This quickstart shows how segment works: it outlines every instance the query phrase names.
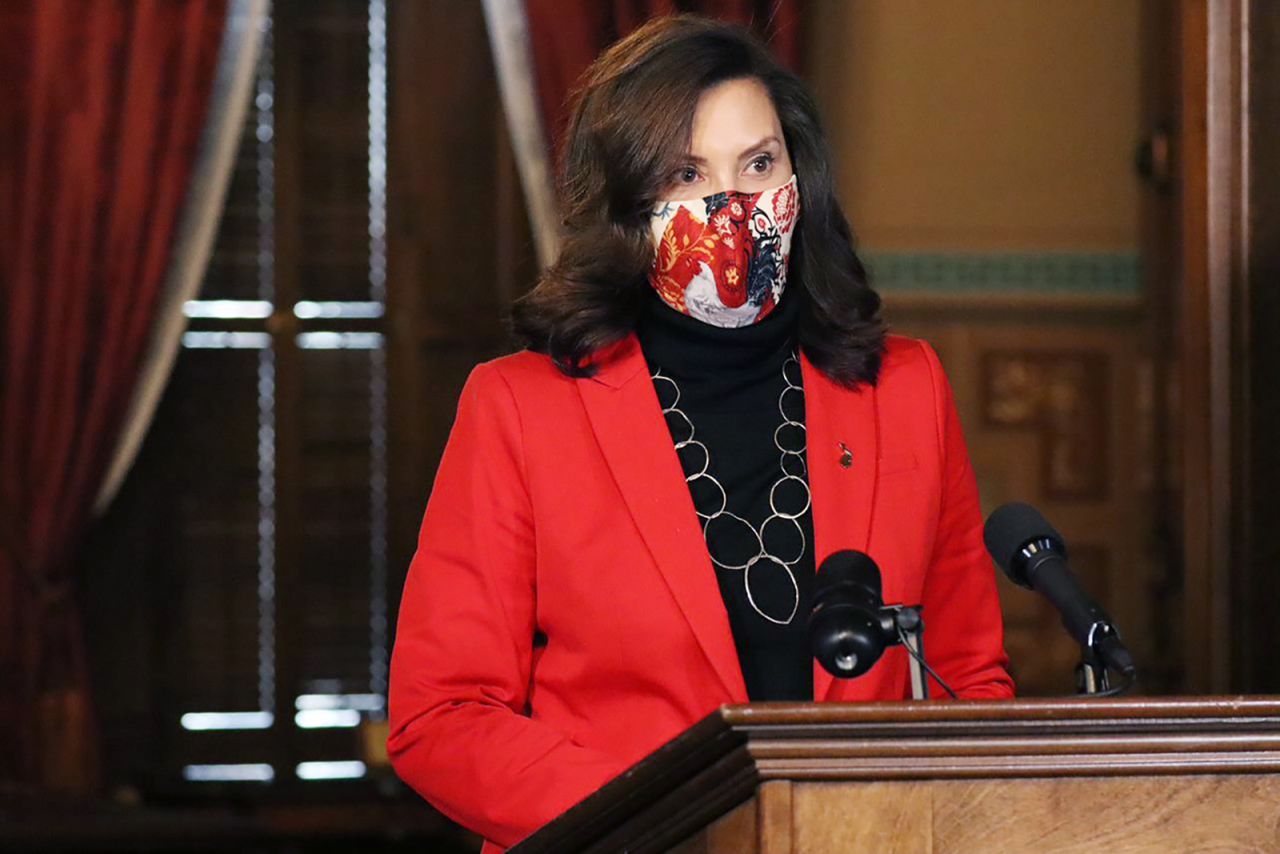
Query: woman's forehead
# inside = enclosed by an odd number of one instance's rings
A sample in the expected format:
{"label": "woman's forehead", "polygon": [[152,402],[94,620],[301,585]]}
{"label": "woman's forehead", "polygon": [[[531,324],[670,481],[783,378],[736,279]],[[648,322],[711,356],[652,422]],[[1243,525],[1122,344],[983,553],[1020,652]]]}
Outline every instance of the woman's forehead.
{"label": "woman's forehead", "polygon": [[753,153],[761,143],[781,143],[782,131],[773,103],[765,86],[753,78],[726,81],[710,88],[701,95],[695,112],[691,137],[691,155],[703,159],[734,159]]}

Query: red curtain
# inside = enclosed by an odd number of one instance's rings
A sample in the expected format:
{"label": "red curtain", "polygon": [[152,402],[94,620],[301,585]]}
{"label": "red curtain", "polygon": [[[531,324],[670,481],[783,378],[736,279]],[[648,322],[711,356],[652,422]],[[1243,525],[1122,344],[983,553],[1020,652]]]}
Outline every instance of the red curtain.
{"label": "red curtain", "polygon": [[6,0],[0,9],[0,388],[0,760],[0,779],[65,790],[92,788],[96,757],[84,649],[71,569],[135,382],[165,275],[171,241],[204,124],[226,12],[226,0]]}
{"label": "red curtain", "polygon": [[567,122],[567,99],[581,73],[605,47],[632,31],[651,17],[680,12],[691,12],[750,26],[768,44],[779,59],[794,70],[799,70],[801,43],[799,0],[525,0],[539,102],[552,149],[556,151]]}

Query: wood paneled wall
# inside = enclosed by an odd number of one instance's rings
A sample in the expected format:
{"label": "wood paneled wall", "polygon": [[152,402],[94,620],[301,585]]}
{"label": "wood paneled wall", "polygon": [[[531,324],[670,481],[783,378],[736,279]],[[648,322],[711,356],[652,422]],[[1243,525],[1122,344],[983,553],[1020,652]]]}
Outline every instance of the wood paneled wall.
{"label": "wood paneled wall", "polygon": [[[1159,485],[1154,439],[1158,393],[1142,337],[1142,314],[1138,304],[1012,304],[995,299],[984,301],[895,299],[890,295],[885,312],[894,330],[929,340],[939,352],[954,389],[986,514],[1006,501],[1021,500],[1036,505],[1067,539],[1072,565],[1087,590],[1110,612],[1140,662],[1144,691],[1168,690],[1177,683],[1180,651],[1170,615],[1177,584],[1168,562],[1159,560],[1152,496]],[[1012,584],[998,572],[1007,643],[1020,695],[1042,696],[1072,694],[1079,652],[1046,599]]]}

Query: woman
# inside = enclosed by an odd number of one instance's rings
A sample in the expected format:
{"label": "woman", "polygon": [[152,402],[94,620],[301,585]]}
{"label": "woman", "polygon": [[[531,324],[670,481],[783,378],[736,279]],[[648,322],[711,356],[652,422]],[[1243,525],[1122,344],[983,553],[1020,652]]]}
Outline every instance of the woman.
{"label": "woman", "polygon": [[1011,697],[993,574],[982,545],[977,492],[952,398],[937,358],[926,344],[883,334],[878,308],[837,203],[815,106],[801,83],[740,29],[688,16],[653,21],[604,53],[586,73],[569,128],[561,175],[566,232],[560,259],[516,308],[513,320],[529,349],[475,368],[464,390],[407,580],[392,665],[390,753],[398,773],[441,811],[498,845],[513,844],[724,703],[764,700],[889,701],[909,696],[907,659],[899,647],[858,680],[834,680],[812,661],[804,636],[815,565],[840,548],[864,550],[882,567],[885,602],[924,605],[930,664],[961,697]]}

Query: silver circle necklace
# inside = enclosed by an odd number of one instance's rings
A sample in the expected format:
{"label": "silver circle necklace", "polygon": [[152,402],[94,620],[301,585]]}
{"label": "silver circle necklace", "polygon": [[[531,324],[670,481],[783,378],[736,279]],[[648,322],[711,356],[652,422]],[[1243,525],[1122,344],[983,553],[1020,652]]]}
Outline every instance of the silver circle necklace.
{"label": "silver circle necklace", "polygon": [[[799,358],[793,352],[782,366],[783,389],[777,402],[781,421],[772,438],[779,453],[779,476],[769,490],[770,515],[758,527],[727,509],[728,499],[722,483],[714,475],[708,447],[697,438],[691,418],[680,408],[681,389],[674,379],[657,370],[651,376],[688,483],[712,563],[723,570],[742,572],[746,597],[753,610],[762,618],[778,625],[790,625],[799,608],[800,596],[795,567],[805,554],[807,546],[801,519],[810,509],[811,495],[807,479],[805,423],[788,414],[788,410],[803,412],[804,398]],[[751,575],[771,566],[782,570],[790,584],[791,601],[785,617],[769,613],[757,602]],[[736,555],[722,553],[723,535],[712,536],[712,525],[736,527],[743,535],[737,541],[751,544],[749,548]],[[771,551],[767,544],[789,539],[791,548]]]}

